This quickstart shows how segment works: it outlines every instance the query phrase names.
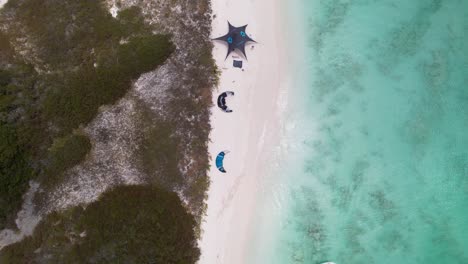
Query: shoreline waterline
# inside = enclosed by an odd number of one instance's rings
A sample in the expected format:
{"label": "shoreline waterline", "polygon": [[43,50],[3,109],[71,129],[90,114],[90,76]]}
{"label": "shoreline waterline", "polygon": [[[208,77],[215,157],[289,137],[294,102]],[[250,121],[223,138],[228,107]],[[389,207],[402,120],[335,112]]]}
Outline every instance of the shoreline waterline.
{"label": "shoreline waterline", "polygon": [[[253,144],[243,146],[245,155],[235,160],[235,164],[244,164],[256,172],[256,178],[244,177],[249,186],[243,189],[242,184],[230,193],[233,204],[230,216],[220,214],[224,220],[207,222],[211,230],[217,230],[222,238],[201,248],[215,257],[203,263],[321,263],[327,261],[350,264],[368,262],[393,263],[422,263],[436,260],[440,263],[466,263],[468,258],[463,250],[468,244],[468,240],[462,235],[468,232],[466,208],[468,199],[468,152],[466,90],[467,33],[466,2],[419,2],[395,1],[391,4],[380,2],[295,0],[287,3],[275,2],[281,13],[282,28],[272,34],[285,40],[284,78],[279,87],[275,108],[275,141],[261,149],[266,155],[262,162],[249,162],[258,159],[258,155],[249,155],[262,134],[258,132],[247,133]],[[213,142],[213,146],[224,140],[223,135]],[[239,190],[254,192],[240,198],[245,193]],[[250,124],[249,129],[260,131]],[[208,212],[213,202],[208,201]],[[257,44],[255,50],[264,48]],[[212,186],[211,192],[220,186]],[[220,175],[210,174],[214,179]]]}
{"label": "shoreline waterline", "polygon": [[468,231],[466,209],[467,201],[467,123],[466,90],[463,84],[466,80],[466,19],[466,4],[462,2],[419,2],[397,1],[392,5],[381,2],[325,2],[300,0],[306,51],[304,68],[307,74],[299,77],[304,85],[294,86],[289,106],[290,112],[285,123],[287,129],[281,144],[288,149],[288,157],[282,160],[277,181],[269,197],[265,198],[266,216],[271,225],[263,229],[261,220],[257,225],[266,236],[267,246],[259,253],[253,248],[256,263],[321,263],[325,261],[340,263],[421,263],[437,260],[441,263],[466,263],[468,258],[463,250],[468,244],[467,239],[461,235]]}

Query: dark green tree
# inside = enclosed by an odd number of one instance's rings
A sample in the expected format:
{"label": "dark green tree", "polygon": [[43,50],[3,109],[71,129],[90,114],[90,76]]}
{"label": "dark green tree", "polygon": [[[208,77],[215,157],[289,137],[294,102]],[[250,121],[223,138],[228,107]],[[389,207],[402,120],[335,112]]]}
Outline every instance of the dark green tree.
{"label": "dark green tree", "polygon": [[120,186],[104,193],[99,200],[90,204],[85,208],[78,206],[63,212],[56,212],[51,214],[40,223],[33,235],[18,243],[7,246],[0,253],[0,262],[5,264],[14,263],[108,263],[143,264],[147,263],[176,264],[186,264],[195,263],[200,255],[194,230],[196,226],[193,216],[186,211],[177,195],[173,192],[165,191],[154,186]]}

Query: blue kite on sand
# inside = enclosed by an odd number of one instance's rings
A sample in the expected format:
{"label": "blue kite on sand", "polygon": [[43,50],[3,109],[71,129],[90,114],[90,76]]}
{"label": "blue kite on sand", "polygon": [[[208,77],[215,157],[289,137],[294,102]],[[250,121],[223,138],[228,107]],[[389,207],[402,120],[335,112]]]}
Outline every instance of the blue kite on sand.
{"label": "blue kite on sand", "polygon": [[223,166],[223,161],[226,154],[230,152],[228,151],[222,151],[217,155],[216,159],[215,164],[216,162],[216,166],[220,172],[225,173],[226,173],[226,171]]}

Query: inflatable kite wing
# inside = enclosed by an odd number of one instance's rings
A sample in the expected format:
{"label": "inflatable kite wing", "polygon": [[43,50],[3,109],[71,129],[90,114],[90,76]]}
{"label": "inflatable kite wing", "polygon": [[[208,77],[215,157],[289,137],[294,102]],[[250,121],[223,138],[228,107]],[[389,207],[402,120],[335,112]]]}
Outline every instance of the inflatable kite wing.
{"label": "inflatable kite wing", "polygon": [[216,158],[216,166],[220,172],[225,173],[226,173],[226,171],[223,166],[223,164],[224,158],[226,153],[227,155],[227,152],[223,151],[219,153]]}
{"label": "inflatable kite wing", "polygon": [[227,107],[226,102],[226,97],[235,95],[234,94],[234,92],[230,91],[229,91],[221,93],[218,97],[217,104],[219,108],[225,112],[229,113],[233,111]]}

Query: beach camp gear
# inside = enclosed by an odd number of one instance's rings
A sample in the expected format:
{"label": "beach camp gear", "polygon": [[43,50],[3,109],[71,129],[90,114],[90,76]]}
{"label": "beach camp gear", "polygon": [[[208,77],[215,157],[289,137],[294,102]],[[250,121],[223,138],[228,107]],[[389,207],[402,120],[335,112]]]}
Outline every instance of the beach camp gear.
{"label": "beach camp gear", "polygon": [[229,91],[221,93],[218,97],[217,104],[219,108],[225,112],[229,113],[233,111],[227,107],[226,102],[226,97],[235,95],[234,94],[234,92],[230,91]]}
{"label": "beach camp gear", "polygon": [[229,152],[226,151],[222,151],[217,155],[216,159],[215,164],[216,162],[216,166],[220,172],[225,173],[226,173],[226,171],[223,166],[223,163],[225,155]]}
{"label": "beach camp gear", "polygon": [[242,68],[243,63],[241,62],[243,61],[233,60],[233,66],[238,68]]}
{"label": "beach camp gear", "polygon": [[227,58],[231,52],[235,51],[237,49],[241,51],[245,58],[247,58],[245,51],[245,46],[247,42],[255,42],[254,40],[249,37],[246,33],[246,29],[247,25],[245,25],[241,27],[235,27],[233,26],[228,22],[229,29],[227,34],[223,36],[214,39],[214,40],[218,40],[226,42],[228,45],[228,49],[226,57]]}

